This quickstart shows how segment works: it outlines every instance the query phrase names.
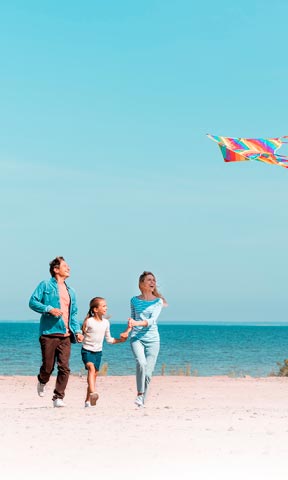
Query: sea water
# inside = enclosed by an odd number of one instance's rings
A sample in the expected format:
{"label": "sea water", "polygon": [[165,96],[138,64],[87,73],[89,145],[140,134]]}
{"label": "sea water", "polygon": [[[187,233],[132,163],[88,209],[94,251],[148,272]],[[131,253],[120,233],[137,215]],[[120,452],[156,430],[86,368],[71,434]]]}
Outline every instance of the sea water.
{"label": "sea water", "polygon": [[[161,341],[160,351],[154,375],[187,375],[210,376],[218,375],[262,377],[278,373],[279,367],[288,356],[288,326],[222,325],[211,324],[207,325],[183,324],[158,324]],[[0,322],[0,375],[37,375],[41,362],[41,354],[38,334],[39,330],[39,322],[13,322]],[[104,342],[102,364],[107,366],[107,375],[135,375],[135,363],[128,339],[126,343],[111,345]],[[70,366],[72,374],[86,374],[81,358],[81,344],[72,345]],[[125,325],[111,323],[111,334],[116,337],[125,329]]]}

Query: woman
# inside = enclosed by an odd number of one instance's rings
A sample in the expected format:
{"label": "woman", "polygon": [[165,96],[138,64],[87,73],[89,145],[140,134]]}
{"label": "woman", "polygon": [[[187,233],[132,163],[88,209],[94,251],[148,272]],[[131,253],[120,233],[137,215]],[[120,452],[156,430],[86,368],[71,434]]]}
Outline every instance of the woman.
{"label": "woman", "polygon": [[131,299],[131,317],[128,321],[128,325],[131,330],[130,342],[132,351],[136,361],[136,373],[137,395],[134,403],[139,407],[144,407],[148,389],[157,359],[160,347],[160,339],[157,324],[157,320],[163,307],[167,305],[166,301],[158,291],[156,284],[156,279],[153,273],[145,271],[139,276],[139,288],[142,294]]}

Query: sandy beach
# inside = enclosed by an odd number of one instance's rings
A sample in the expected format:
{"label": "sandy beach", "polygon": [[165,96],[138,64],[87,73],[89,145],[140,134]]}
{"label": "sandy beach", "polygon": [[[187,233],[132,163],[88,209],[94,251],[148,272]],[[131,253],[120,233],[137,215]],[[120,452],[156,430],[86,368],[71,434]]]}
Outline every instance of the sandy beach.
{"label": "sandy beach", "polygon": [[104,376],[98,378],[98,390],[100,397],[96,407],[84,409],[86,377],[71,376],[67,388],[64,408],[53,408],[51,399],[54,386],[54,376],[49,382],[46,396],[41,399],[36,393],[36,378],[23,376],[15,377],[1,376],[0,381],[1,450],[0,454],[1,474],[21,478],[40,479],[62,476],[74,478],[84,475],[114,477],[124,479],[173,478],[180,474],[182,478],[244,478],[287,478],[288,424],[288,381],[285,377],[254,378],[159,376],[153,378],[149,398],[145,409],[134,408],[135,380],[133,376]]}

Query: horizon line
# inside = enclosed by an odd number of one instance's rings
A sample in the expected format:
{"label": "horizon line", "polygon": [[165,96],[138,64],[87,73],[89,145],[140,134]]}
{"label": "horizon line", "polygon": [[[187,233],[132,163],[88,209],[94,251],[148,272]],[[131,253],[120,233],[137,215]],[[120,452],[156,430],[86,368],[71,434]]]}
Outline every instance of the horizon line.
{"label": "horizon line", "polygon": [[[172,320],[170,321],[158,322],[158,326],[165,325],[175,325],[173,326],[182,325],[207,326],[288,326],[288,322],[274,321],[241,321],[243,322],[235,321],[196,321]],[[12,320],[7,319],[5,320],[0,320],[0,323],[24,323],[39,324],[41,320],[33,320],[29,319],[21,320]],[[109,322],[113,325],[124,325],[128,322],[117,321],[119,322]]]}

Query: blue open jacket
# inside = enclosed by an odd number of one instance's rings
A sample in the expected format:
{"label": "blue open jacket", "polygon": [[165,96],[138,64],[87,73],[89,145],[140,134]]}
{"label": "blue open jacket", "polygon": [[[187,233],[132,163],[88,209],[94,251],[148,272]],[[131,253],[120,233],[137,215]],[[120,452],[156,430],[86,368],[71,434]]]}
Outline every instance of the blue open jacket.
{"label": "blue open jacket", "polygon": [[[32,310],[41,314],[40,322],[39,335],[66,334],[66,329],[64,321],[62,317],[56,317],[49,313],[50,310],[54,308],[61,308],[58,288],[58,284],[55,278],[51,277],[49,281],[42,281],[36,288],[30,297],[29,306]],[[75,333],[81,333],[80,325],[77,319],[77,315],[78,309],[74,290],[65,283],[70,297],[69,322],[69,327],[72,333],[72,342],[76,342]]]}

